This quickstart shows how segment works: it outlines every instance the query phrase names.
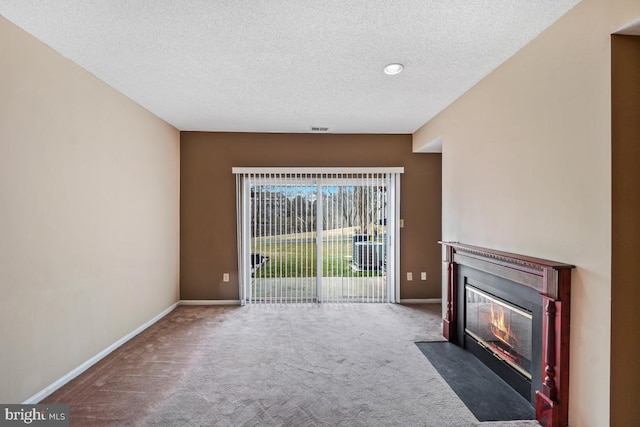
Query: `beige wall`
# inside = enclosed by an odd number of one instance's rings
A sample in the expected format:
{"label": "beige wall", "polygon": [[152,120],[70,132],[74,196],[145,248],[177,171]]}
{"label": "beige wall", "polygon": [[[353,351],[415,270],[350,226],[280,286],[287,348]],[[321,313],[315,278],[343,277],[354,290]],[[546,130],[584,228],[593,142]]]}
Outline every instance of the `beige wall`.
{"label": "beige wall", "polygon": [[609,404],[611,265],[611,87],[610,34],[640,17],[640,3],[636,0],[584,0],[553,26],[414,134],[414,150],[439,136],[443,136],[443,238],[508,251],[575,264],[577,268],[573,273],[571,333],[570,425],[584,427],[609,425]]}
{"label": "beige wall", "polygon": [[640,162],[640,36],[626,36],[614,35],[612,39],[612,269],[611,370],[611,425],[630,425],[640,420],[640,407],[638,400],[640,377],[640,320],[637,313],[640,302],[640,287],[637,282],[640,275],[640,170],[637,166]]}
{"label": "beige wall", "polygon": [[179,132],[121,95],[43,44],[0,17],[0,398],[0,402],[17,403],[26,400],[170,306],[178,300],[179,236]]}
{"label": "beige wall", "polygon": [[[256,167],[261,166],[405,166],[405,172],[401,179],[401,217],[406,221],[401,233],[401,299],[440,298],[441,262],[439,244],[441,225],[441,154],[411,154],[411,135],[254,134],[181,132],[181,299],[211,299],[238,300],[236,235],[235,178],[231,171],[234,166]],[[222,274],[230,272],[233,279],[228,283],[222,283]],[[427,271],[428,281],[419,281],[420,271]],[[406,271],[413,271],[413,282],[406,282]]]}

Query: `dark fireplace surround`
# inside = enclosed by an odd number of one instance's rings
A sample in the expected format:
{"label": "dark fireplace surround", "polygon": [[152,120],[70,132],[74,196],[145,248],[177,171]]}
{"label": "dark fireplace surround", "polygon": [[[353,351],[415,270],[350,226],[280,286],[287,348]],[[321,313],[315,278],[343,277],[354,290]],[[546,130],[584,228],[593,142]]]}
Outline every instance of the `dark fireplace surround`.
{"label": "dark fireplace surround", "polygon": [[[446,249],[446,262],[448,266],[448,285],[446,297],[446,313],[443,322],[443,334],[445,338],[471,352],[531,403],[535,410],[537,420],[545,427],[563,427],[568,425],[569,373],[569,330],[571,273],[572,265],[453,242],[440,242]],[[493,317],[509,317],[509,313],[523,326],[516,329],[530,333],[531,337],[519,337],[518,343],[524,338],[526,351],[512,347],[505,334],[511,334],[511,327],[498,326]],[[494,331],[494,340],[485,339],[479,331]],[[493,320],[483,328],[475,324],[480,318]],[[468,300],[469,309],[470,313],[465,312]]]}

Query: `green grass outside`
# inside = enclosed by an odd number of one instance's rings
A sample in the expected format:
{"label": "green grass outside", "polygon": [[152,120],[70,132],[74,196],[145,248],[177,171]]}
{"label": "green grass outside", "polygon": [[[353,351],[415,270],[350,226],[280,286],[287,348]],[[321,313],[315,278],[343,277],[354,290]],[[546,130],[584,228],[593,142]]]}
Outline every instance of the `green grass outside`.
{"label": "green grass outside", "polygon": [[[252,251],[271,258],[255,273],[255,277],[264,278],[271,278],[316,277],[316,246],[313,241],[307,242],[286,242],[252,246]],[[323,277],[374,277],[383,275],[381,271],[353,271],[351,264],[352,241],[328,241],[323,243]]]}

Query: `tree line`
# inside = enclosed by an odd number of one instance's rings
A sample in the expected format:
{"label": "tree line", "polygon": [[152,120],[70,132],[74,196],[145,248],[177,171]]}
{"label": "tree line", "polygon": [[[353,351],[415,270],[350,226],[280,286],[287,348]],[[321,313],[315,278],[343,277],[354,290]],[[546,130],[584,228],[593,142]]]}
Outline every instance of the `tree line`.
{"label": "tree line", "polygon": [[[312,232],[316,230],[318,222],[318,205],[317,194],[314,187],[303,187],[282,189],[278,187],[266,186],[254,186],[251,190],[251,237],[258,237],[297,233]],[[354,186],[344,187],[328,187],[322,193],[322,229],[327,230],[351,227],[356,227],[357,232],[375,234],[386,218],[387,196],[385,187],[363,186]]]}

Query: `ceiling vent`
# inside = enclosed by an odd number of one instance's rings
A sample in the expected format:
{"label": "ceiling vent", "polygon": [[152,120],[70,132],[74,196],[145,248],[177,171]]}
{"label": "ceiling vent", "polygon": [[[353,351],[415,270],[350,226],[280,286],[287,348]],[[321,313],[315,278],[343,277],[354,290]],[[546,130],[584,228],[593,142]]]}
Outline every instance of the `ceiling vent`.
{"label": "ceiling vent", "polygon": [[310,126],[310,130],[313,132],[328,132],[329,128],[330,127],[314,126]]}

